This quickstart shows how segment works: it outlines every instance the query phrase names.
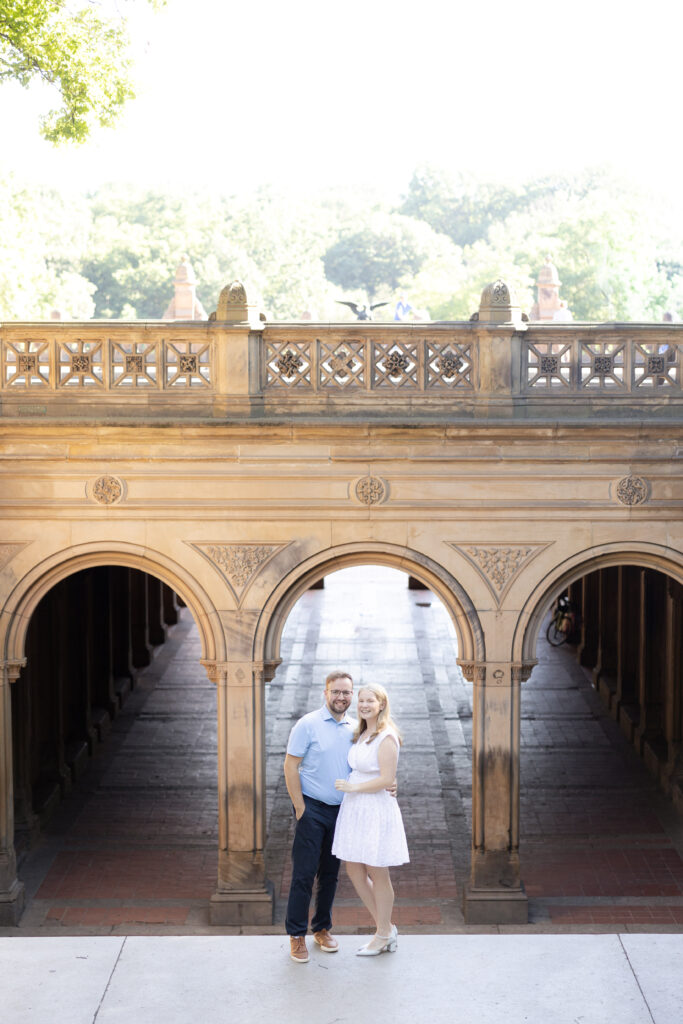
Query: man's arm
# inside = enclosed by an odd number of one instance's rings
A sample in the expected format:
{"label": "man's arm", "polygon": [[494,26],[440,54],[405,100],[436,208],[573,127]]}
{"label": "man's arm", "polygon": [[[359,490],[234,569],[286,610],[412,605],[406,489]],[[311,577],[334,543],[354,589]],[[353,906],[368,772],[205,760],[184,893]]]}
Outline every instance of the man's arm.
{"label": "man's arm", "polygon": [[297,757],[286,753],[284,765],[284,773],[287,789],[292,802],[297,820],[301,818],[305,810],[305,805],[302,792],[299,770],[303,757]]}

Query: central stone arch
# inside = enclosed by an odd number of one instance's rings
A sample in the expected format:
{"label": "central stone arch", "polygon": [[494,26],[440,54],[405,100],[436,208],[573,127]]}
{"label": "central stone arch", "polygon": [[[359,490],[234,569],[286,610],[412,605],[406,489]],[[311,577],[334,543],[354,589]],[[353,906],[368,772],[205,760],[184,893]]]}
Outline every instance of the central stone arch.
{"label": "central stone arch", "polygon": [[295,603],[311,586],[330,573],[347,567],[371,564],[381,565],[401,570],[418,579],[442,601],[451,616],[458,639],[459,665],[485,661],[485,637],[475,606],[461,584],[445,569],[428,556],[407,547],[378,542],[356,542],[322,550],[299,564],[278,583],[263,607],[254,635],[254,661],[263,663],[265,678],[272,678],[280,661],[280,642],[285,623]]}

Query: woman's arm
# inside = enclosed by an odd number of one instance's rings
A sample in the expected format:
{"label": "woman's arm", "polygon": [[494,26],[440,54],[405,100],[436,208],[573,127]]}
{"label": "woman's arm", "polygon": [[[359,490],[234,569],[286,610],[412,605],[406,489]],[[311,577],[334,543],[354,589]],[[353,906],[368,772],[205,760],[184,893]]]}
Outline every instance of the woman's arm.
{"label": "woman's arm", "polygon": [[[384,737],[379,739],[378,758],[380,773],[378,777],[363,783],[351,783],[345,780],[339,779],[335,781],[335,788],[343,792],[354,793],[375,793],[392,786],[395,780],[398,758],[398,744],[395,738],[390,732]],[[388,738],[392,742],[385,742]]]}

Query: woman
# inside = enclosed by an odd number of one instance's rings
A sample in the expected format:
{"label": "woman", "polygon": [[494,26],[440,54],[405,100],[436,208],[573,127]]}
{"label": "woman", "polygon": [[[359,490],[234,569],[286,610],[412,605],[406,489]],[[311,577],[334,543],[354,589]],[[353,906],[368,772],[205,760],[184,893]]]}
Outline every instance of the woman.
{"label": "woman", "polygon": [[332,849],[335,856],[346,861],[347,872],[359,896],[373,918],[376,928],[375,936],[356,953],[362,956],[374,956],[386,951],[393,952],[397,946],[397,931],[391,920],[394,896],[388,867],[405,863],[409,860],[404,828],[397,801],[386,789],[394,783],[401,741],[400,733],[391,719],[388,696],[380,685],[365,685],[358,692],[358,723],[348,757],[351,773],[348,780],[336,779],[335,788],[345,793],[338,816]]}

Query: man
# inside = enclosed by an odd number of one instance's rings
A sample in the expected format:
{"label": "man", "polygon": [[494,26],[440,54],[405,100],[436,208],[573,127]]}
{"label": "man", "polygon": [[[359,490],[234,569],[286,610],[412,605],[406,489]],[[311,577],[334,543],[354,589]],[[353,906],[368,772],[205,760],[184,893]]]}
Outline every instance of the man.
{"label": "man", "polygon": [[335,789],[335,780],[349,775],[348,755],[356,722],[346,715],[353,696],[353,681],[346,671],[334,671],[326,678],[323,707],[303,716],[294,726],[290,734],[284,766],[285,779],[296,817],[296,827],[292,853],[293,869],[285,924],[290,940],[290,956],[296,963],[307,963],[309,958],[306,942],[310,902],[316,876],[318,883],[312,928],[314,940],[325,953],[338,951],[338,941],[330,934],[332,906],[337,886],[340,862],[331,852],[336,820],[343,793]]}

